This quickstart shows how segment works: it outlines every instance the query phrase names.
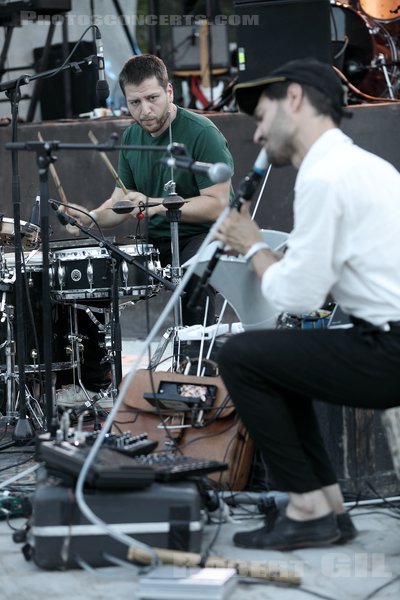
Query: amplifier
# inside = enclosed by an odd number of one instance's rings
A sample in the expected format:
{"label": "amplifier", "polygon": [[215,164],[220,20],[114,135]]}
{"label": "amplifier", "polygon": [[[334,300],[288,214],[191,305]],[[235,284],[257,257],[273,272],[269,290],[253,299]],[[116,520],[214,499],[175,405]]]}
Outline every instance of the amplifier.
{"label": "amplifier", "polygon": [[[170,484],[154,484],[144,490],[128,491],[115,491],[85,490],[85,498],[92,511],[103,521],[117,530],[150,546],[196,552],[200,550],[203,524],[201,516],[201,501],[197,486],[193,483],[178,483]],[[107,555],[125,560],[128,552],[128,547],[112,537],[97,524],[91,524],[81,512],[75,501],[73,488],[59,484],[56,479],[46,478],[38,484],[32,500],[33,515],[30,542],[32,558],[38,567],[51,570],[57,569],[78,568],[82,560],[92,567],[112,566],[112,562],[108,560]]]}

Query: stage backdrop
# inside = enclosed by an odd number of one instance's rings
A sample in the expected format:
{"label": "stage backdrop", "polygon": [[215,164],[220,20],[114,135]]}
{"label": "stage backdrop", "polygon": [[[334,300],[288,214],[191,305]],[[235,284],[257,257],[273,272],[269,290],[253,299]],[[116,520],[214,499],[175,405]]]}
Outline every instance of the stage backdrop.
{"label": "stage backdrop", "polygon": [[[114,188],[114,182],[97,151],[83,151],[61,150],[55,153],[57,158],[55,166],[69,201],[80,203],[91,209],[109,196]],[[378,154],[400,168],[400,154],[397,149],[400,136],[400,104],[358,105],[348,109],[353,118],[344,120],[343,128],[359,145]],[[89,143],[88,132],[92,130],[100,142],[106,141],[114,133],[120,138],[123,131],[131,122],[128,118],[118,119],[78,120],[22,124],[18,128],[19,141],[37,140],[38,131],[47,140],[56,140],[66,143]],[[295,169],[288,168],[272,169],[256,217],[259,224],[264,228],[289,231],[292,225],[292,206]],[[243,114],[231,113],[217,113],[209,116],[227,138],[235,162],[234,187],[250,168],[260,149],[252,141],[255,125],[253,119]],[[32,205],[39,189],[35,152],[19,152],[19,167],[21,182],[21,219],[29,220]],[[0,131],[0,184],[2,193],[1,212],[5,217],[13,218],[13,211],[11,192],[11,153],[4,148],[4,144],[11,140],[11,127],[2,127]],[[54,215],[50,215],[53,239],[67,237]],[[114,235],[125,235],[134,231],[134,223],[130,220],[123,226],[109,232]],[[50,192],[52,197],[59,199],[54,185],[50,177]],[[113,164],[117,166],[117,152],[110,152],[108,156]]]}

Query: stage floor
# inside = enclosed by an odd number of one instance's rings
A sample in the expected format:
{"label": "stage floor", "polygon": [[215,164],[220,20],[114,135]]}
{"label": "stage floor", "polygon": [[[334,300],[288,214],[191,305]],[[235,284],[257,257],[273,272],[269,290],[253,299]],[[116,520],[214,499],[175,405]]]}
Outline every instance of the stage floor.
{"label": "stage floor", "polygon": [[[359,531],[358,537],[351,543],[341,546],[332,545],[323,549],[306,549],[290,552],[244,550],[234,547],[231,541],[234,532],[259,526],[260,518],[256,505],[257,494],[247,496],[241,492],[237,499],[242,503],[233,508],[225,504],[223,509],[221,526],[211,523],[204,526],[202,548],[203,552],[215,537],[210,555],[241,560],[263,562],[270,566],[292,570],[301,577],[301,586],[297,587],[257,580],[240,581],[231,596],[232,600],[286,600],[321,598],[335,600],[366,600],[370,598],[396,600],[400,597],[400,502],[394,502],[392,508],[378,501],[352,509],[355,523]],[[32,562],[27,562],[22,553],[22,544],[17,544],[13,541],[11,528],[21,528],[26,519],[14,518],[8,523],[4,520],[0,521],[0,587],[2,600],[30,600],[37,598],[48,600],[71,598],[75,600],[108,600],[112,598],[138,598],[137,593],[140,576],[135,566],[102,568],[87,572],[82,570],[56,571],[43,571]],[[17,473],[22,473],[33,464],[33,446],[11,448],[1,453],[0,483]],[[130,339],[123,342],[123,371],[127,372],[136,359],[143,346],[143,341]],[[35,473],[29,473],[20,483],[26,484],[27,492],[35,486]],[[217,522],[220,518],[220,512],[211,513],[212,521]],[[114,502],[118,503],[117,491]]]}

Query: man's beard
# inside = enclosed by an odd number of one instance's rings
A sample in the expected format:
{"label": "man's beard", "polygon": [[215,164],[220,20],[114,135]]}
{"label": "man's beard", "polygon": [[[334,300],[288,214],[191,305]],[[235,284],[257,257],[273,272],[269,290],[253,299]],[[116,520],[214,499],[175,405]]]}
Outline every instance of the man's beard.
{"label": "man's beard", "polygon": [[170,114],[168,107],[161,117],[156,118],[153,120],[151,120],[147,127],[146,122],[139,122],[139,125],[146,131],[151,134],[155,134],[159,132],[163,129],[169,118]]}

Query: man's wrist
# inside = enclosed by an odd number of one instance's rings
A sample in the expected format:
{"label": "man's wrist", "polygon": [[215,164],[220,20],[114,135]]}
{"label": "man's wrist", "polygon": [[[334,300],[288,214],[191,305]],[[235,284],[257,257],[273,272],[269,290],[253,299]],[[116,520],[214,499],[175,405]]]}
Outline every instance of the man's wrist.
{"label": "man's wrist", "polygon": [[244,256],[244,258],[247,262],[250,261],[253,256],[258,252],[265,249],[270,249],[270,246],[265,242],[260,241],[252,244],[252,245]]}
{"label": "man's wrist", "polygon": [[91,218],[91,220],[87,228],[88,230],[92,229],[96,224],[97,226],[97,214],[95,210],[92,210],[88,213]]}

